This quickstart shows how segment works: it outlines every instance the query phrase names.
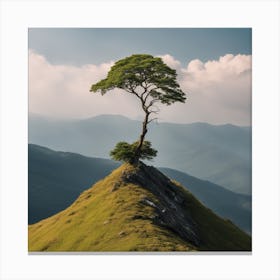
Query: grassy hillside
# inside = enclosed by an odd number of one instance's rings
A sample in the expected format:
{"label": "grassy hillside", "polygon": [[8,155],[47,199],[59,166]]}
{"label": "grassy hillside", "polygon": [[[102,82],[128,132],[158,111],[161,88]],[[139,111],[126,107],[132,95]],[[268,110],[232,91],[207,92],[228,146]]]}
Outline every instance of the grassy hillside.
{"label": "grassy hillside", "polygon": [[[147,140],[150,140],[158,151],[158,155],[153,165],[170,167],[187,173],[198,178],[208,180],[233,191],[245,194],[251,194],[251,129],[247,128],[230,125],[212,125],[205,123],[182,124],[160,123],[151,123]],[[122,141],[132,142],[139,137],[142,122],[129,119],[121,116],[105,115],[83,120],[63,120],[47,119],[39,116],[31,115],[29,119],[29,142],[52,148],[58,150],[74,152],[88,156],[106,158],[117,142]]]}
{"label": "grassy hillside", "polygon": [[251,238],[229,221],[224,220],[217,216],[210,210],[204,207],[193,195],[178,184],[173,183],[161,173],[154,168],[143,165],[137,168],[124,164],[109,175],[89,189],[83,192],[75,202],[63,211],[51,217],[29,226],[29,251],[190,251],[194,250],[231,251],[251,251]]}
{"label": "grassy hillside", "polygon": [[[69,206],[80,194],[83,191],[87,189],[96,182],[106,176],[121,164],[109,160],[85,157],[74,153],[58,152],[36,145],[29,144],[29,177],[29,189],[28,187],[29,199],[28,203],[29,209],[28,216],[29,224],[31,224],[55,214]],[[209,182],[201,180],[184,173],[168,168],[160,168],[160,171],[185,186],[205,205],[219,215],[227,218],[231,220],[237,225],[247,232],[251,232],[251,197],[246,195],[237,194]]]}

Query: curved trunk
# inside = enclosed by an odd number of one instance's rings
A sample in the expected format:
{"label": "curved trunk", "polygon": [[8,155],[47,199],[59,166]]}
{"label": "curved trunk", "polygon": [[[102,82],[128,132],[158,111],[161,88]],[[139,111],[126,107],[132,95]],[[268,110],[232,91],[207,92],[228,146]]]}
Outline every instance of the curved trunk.
{"label": "curved trunk", "polygon": [[150,112],[146,111],[145,112],[146,114],[144,120],[142,124],[142,132],[139,139],[139,143],[136,149],[135,153],[134,162],[137,163],[139,161],[141,153],[141,148],[142,148],[146,133],[148,132],[147,128],[149,117]]}

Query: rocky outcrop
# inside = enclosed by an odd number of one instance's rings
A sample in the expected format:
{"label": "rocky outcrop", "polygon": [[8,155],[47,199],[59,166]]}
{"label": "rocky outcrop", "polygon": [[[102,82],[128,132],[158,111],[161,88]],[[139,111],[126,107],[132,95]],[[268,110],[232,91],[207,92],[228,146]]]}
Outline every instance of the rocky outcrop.
{"label": "rocky outcrop", "polygon": [[186,206],[188,203],[184,194],[171,180],[155,168],[151,166],[147,166],[141,162],[133,171],[127,171],[122,174],[122,181],[126,183],[132,183],[148,190],[158,198],[156,202],[146,197],[142,197],[139,202],[140,203],[147,205],[155,209],[155,215],[151,217],[145,217],[141,216],[133,218],[146,219],[151,219],[155,224],[169,229],[177,234],[183,239],[197,246],[201,243],[200,242],[196,228],[196,224],[192,218],[190,213],[186,211]]}

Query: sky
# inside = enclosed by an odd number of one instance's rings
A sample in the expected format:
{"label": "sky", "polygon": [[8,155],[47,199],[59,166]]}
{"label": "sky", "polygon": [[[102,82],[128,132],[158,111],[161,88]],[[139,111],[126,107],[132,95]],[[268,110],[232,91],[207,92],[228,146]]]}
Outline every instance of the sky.
{"label": "sky", "polygon": [[182,89],[186,93],[187,99],[185,103],[177,103],[170,106],[160,105],[159,121],[181,123],[204,122],[215,124],[221,124],[228,123],[245,126],[251,125],[251,66],[252,54],[251,29],[245,28],[122,28],[30,28],[29,34],[29,112],[59,118],[87,118],[102,114],[120,114],[133,119],[141,119],[143,115],[140,105],[136,99],[129,94],[117,89],[104,95],[89,92],[90,86],[106,76],[111,67],[116,61],[132,54],[145,53],[161,57],[166,64],[177,71],[177,79]]}

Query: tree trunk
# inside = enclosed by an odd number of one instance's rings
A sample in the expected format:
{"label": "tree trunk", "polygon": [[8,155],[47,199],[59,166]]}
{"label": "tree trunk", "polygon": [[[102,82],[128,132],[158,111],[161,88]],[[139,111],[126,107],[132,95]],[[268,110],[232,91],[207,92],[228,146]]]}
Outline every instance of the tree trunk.
{"label": "tree trunk", "polygon": [[147,128],[149,117],[150,112],[146,111],[145,112],[146,114],[144,120],[142,124],[142,132],[140,136],[139,143],[137,147],[135,152],[134,163],[138,163],[141,155],[141,148],[142,148],[146,133],[148,132]]}

